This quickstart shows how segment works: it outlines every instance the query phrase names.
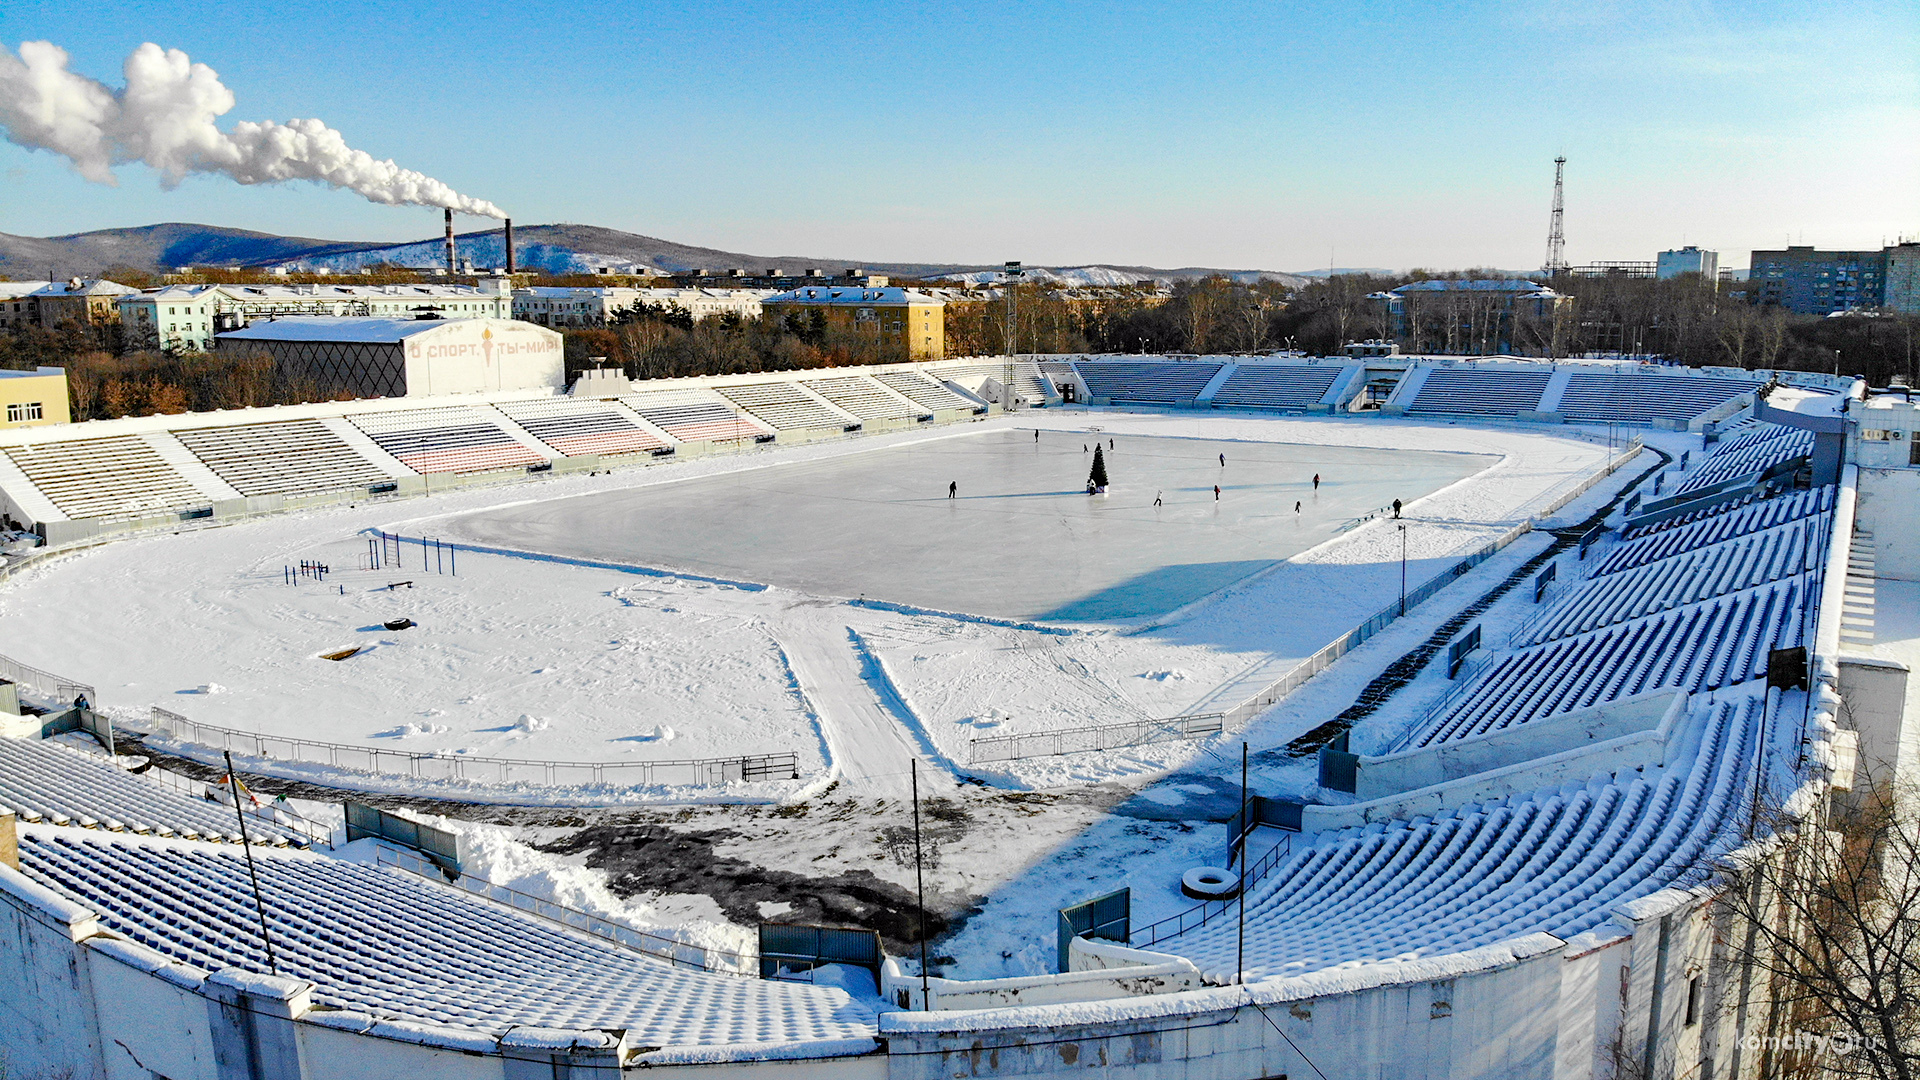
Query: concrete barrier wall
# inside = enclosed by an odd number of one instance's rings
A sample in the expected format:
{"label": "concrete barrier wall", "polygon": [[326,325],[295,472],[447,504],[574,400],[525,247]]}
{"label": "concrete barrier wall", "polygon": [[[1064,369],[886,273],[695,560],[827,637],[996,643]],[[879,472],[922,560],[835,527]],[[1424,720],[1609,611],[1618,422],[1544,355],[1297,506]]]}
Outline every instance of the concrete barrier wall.
{"label": "concrete barrier wall", "polygon": [[1688,695],[1680,689],[1661,689],[1504,730],[1401,753],[1360,759],[1355,795],[1364,800],[1380,799],[1469,777],[1668,725],[1685,709]]}

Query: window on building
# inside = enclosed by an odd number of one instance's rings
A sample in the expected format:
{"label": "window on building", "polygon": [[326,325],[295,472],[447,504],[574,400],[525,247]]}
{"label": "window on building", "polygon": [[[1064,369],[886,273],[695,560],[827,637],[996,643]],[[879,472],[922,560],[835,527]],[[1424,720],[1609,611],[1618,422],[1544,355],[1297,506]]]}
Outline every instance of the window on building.
{"label": "window on building", "polygon": [[1693,1026],[1699,1022],[1699,1010],[1702,987],[1702,981],[1699,976],[1688,979],[1684,1025]]}
{"label": "window on building", "polygon": [[14,423],[43,420],[43,402],[27,402],[25,403],[10,403],[7,407],[7,422]]}

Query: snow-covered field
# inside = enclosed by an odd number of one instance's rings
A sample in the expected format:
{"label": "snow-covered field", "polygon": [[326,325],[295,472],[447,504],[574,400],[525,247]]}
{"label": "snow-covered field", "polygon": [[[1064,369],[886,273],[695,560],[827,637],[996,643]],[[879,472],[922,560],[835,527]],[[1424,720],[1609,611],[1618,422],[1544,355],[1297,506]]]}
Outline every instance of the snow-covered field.
{"label": "snow-covered field", "polygon": [[[1100,781],[1157,771],[1195,752],[1188,744],[1002,764],[992,773],[968,767],[968,740],[979,735],[1056,729],[1231,706],[1397,595],[1403,539],[1411,584],[1502,532],[1605,460],[1604,446],[1542,431],[1407,422],[1056,411],[988,421],[958,438],[950,431],[879,436],[399,503],[356,506],[116,543],[43,565],[0,591],[0,636],[17,659],[93,681],[108,709],[139,712],[154,704],[210,724],[290,736],[413,750],[558,761],[625,761],[796,751],[811,779],[789,795],[837,779],[857,790],[900,793],[910,760],[921,759],[936,786],[960,771],[1018,788]],[[853,602],[810,591],[463,550],[456,576],[364,568],[368,529],[450,535],[448,518],[581,494],[722,491],[800,468],[818,475],[868,462],[1041,428],[1078,473],[1088,425],[1136,447],[1200,447],[1249,460],[1303,447],[1391,449],[1468,463],[1408,507],[1405,533],[1383,520],[1332,536],[1327,513],[1315,526],[1331,537],[1288,558],[1181,608],[1117,622],[1034,625]],[[1256,511],[1251,481],[1242,518],[1219,531],[1257,554],[1272,520],[1285,495],[1275,486]],[[835,537],[816,528],[768,538],[768,545],[834,552]],[[1122,579],[1177,561],[1178,541],[1131,555]],[[283,568],[306,558],[332,566],[324,582],[284,583]],[[993,534],[991,507],[967,511],[978,524],[954,541],[985,545]],[[404,616],[419,625],[391,632],[379,624]],[[997,553],[1012,568],[1027,554],[1018,549]],[[359,647],[342,662],[321,654]]]}

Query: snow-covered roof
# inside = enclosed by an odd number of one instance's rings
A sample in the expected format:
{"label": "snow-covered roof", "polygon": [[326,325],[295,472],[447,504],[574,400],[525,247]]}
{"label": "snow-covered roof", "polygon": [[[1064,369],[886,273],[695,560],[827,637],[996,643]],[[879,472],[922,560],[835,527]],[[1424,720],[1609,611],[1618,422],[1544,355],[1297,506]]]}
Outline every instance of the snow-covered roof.
{"label": "snow-covered roof", "polygon": [[851,305],[891,305],[914,304],[939,305],[942,301],[921,291],[902,287],[808,286],[779,293],[766,298],[765,303],[770,304],[788,303],[814,305],[840,304]]}
{"label": "snow-covered roof", "polygon": [[[836,988],[771,981],[680,967],[395,868],[377,867],[299,852],[255,849],[254,860],[280,975],[312,982],[317,1005],[499,1033],[511,1027],[627,1030],[633,1043],[662,1047],[774,1044],[872,1037],[876,1011]],[[21,827],[21,870],[37,882],[95,911],[109,929],[178,962],[210,972],[232,967],[267,971],[245,856],[231,846],[156,840],[41,826]]]}
{"label": "snow-covered roof", "polygon": [[271,320],[256,322],[246,327],[217,335],[219,340],[327,341],[365,343],[392,343],[457,322],[470,322],[474,320],[315,316],[289,316]]}
{"label": "snow-covered roof", "polygon": [[53,283],[45,281],[0,281],[0,300],[12,300],[24,298]]}
{"label": "snow-covered roof", "polygon": [[1386,295],[1400,295],[1417,292],[1511,292],[1543,297],[1556,297],[1563,295],[1538,282],[1524,279],[1429,279],[1406,284],[1389,291]]}

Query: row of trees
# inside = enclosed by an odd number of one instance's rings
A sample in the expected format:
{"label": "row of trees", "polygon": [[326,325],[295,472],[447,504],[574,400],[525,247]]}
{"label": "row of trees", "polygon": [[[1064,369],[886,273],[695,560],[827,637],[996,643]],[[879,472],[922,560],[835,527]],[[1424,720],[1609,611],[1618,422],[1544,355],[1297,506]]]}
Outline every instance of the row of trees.
{"label": "row of trees", "polygon": [[[1503,317],[1497,294],[1440,291],[1408,300],[1402,351],[1563,357],[1599,353],[1659,355],[1687,364],[1806,370],[1863,375],[1879,386],[1899,374],[1920,382],[1920,318],[1883,314],[1820,318],[1753,306],[1696,276],[1673,279],[1561,278],[1552,287],[1573,297],[1545,317],[1525,310]],[[1072,295],[1037,286],[1017,287],[1012,322],[1004,298],[949,303],[944,320],[948,356],[999,355],[1011,346],[1021,353],[1260,353],[1284,348],[1328,356],[1350,341],[1388,337],[1395,328],[1377,294],[1428,274],[1399,277],[1340,275],[1295,288],[1272,281],[1240,282],[1219,276],[1176,283],[1169,295],[1127,288]],[[899,362],[908,359],[900,342],[833,323],[819,312],[749,319],[730,314],[697,321],[677,307],[645,305],[619,313],[609,327],[565,331],[568,375],[605,362],[643,379],[793,370]],[[306,388],[243,370],[249,359],[159,353],[127,340],[118,323],[0,333],[0,368],[68,367],[76,419],[188,408],[220,408],[309,400]],[[1457,277],[1492,276],[1491,271],[1467,271]]]}

